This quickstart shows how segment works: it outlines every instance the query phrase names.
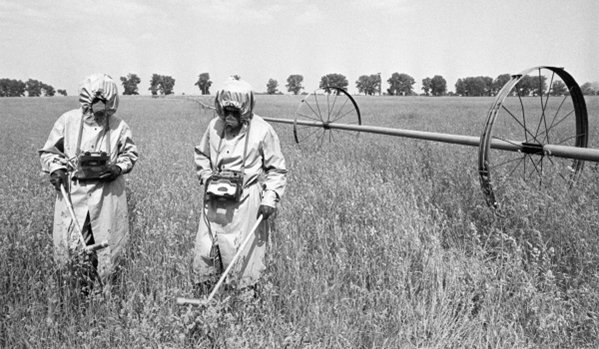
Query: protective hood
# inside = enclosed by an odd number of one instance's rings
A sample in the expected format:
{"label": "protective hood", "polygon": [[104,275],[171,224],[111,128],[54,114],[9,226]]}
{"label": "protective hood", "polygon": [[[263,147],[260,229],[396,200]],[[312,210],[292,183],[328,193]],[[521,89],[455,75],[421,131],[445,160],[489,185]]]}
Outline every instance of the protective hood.
{"label": "protective hood", "polygon": [[112,79],[111,77],[105,74],[94,74],[85,78],[81,84],[80,87],[79,101],[84,112],[86,112],[90,109],[92,104],[98,99],[104,101],[109,114],[114,114],[118,107],[119,101],[117,85]]}
{"label": "protective hood", "polygon": [[215,104],[216,111],[220,118],[224,120],[223,108],[229,106],[235,107],[239,109],[241,113],[241,117],[242,121],[247,121],[251,119],[253,114],[254,101],[254,97],[251,85],[245,81],[232,79],[226,82],[223,88],[216,93]]}

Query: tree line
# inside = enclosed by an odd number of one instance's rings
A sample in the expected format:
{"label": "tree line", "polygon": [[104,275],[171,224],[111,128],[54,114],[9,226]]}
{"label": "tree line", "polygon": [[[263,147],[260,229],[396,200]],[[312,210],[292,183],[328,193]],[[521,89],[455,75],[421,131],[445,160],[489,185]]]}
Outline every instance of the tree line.
{"label": "tree line", "polygon": [[66,90],[62,89],[55,90],[53,86],[34,79],[29,79],[28,81],[24,82],[20,80],[4,78],[0,78],[0,97],[18,97],[25,96],[25,93],[31,97],[47,96],[52,97],[57,93],[65,96],[67,95]]}
{"label": "tree line", "polygon": [[[395,72],[386,81],[388,86],[383,92],[382,87],[382,78],[380,73],[359,76],[355,83],[358,93],[366,95],[376,95],[411,96],[415,95],[436,96],[456,95],[461,96],[494,96],[511,78],[511,74],[501,74],[494,79],[488,76],[483,76],[459,78],[455,84],[455,92],[448,92],[446,79],[439,75],[425,78],[421,80],[421,92],[415,91],[414,86],[416,81],[410,74]],[[66,96],[67,92],[63,89],[56,90],[50,85],[34,79],[30,79],[25,82],[19,80],[3,78],[0,82],[0,97],[21,97],[26,95],[32,97],[61,95]],[[547,82],[545,76],[525,76],[518,84],[521,95],[537,95],[547,90]],[[175,79],[167,75],[152,74],[149,90],[153,96],[174,94]],[[343,74],[331,73],[321,77],[319,88],[327,90],[333,87],[348,89],[349,81]],[[137,74],[131,73],[126,76],[119,77],[123,87],[123,95],[139,95],[138,85],[142,81]],[[285,86],[286,91],[296,95],[304,92],[303,75],[297,74],[288,75]],[[198,75],[198,79],[195,83],[202,95],[209,95],[212,84],[209,73],[205,72]],[[554,81],[548,93],[555,95],[564,95],[569,91],[562,81]],[[587,82],[580,86],[584,95],[599,95],[599,85]],[[282,94],[277,80],[270,78],[266,84],[266,94]],[[231,77],[239,79],[238,74]]]}
{"label": "tree line", "polygon": [[[394,72],[386,81],[388,86],[383,93],[382,88],[382,79],[380,73],[367,75],[362,75],[354,82],[359,93],[366,95],[380,95],[411,96],[415,95],[436,96],[456,95],[461,96],[494,96],[511,78],[511,74],[501,74],[494,79],[488,76],[468,77],[458,79],[455,85],[455,92],[448,92],[446,79],[439,75],[422,79],[422,92],[418,93],[414,90],[415,80],[410,74]],[[541,90],[545,91],[547,87],[546,77],[525,76],[518,84],[521,95],[530,95],[539,94]],[[172,77],[154,74],[150,82],[150,90],[153,95],[167,95],[173,93],[175,81]],[[343,74],[331,73],[321,77],[319,88],[326,90],[335,87],[347,89],[350,81]],[[304,76],[299,74],[292,74],[287,78],[285,86],[287,92],[292,93],[296,95],[302,93]],[[130,74],[126,77],[121,77],[124,90],[123,94],[138,94],[137,85],[141,82],[137,74]],[[209,95],[212,84],[209,72],[200,73],[195,84],[202,95]],[[551,86],[550,94],[557,95],[564,95],[569,91],[562,81],[554,81]],[[279,82],[271,77],[266,84],[266,94],[283,94],[279,89]],[[584,95],[599,95],[599,88],[588,82],[580,86]],[[239,75],[235,75],[231,78],[239,79]]]}

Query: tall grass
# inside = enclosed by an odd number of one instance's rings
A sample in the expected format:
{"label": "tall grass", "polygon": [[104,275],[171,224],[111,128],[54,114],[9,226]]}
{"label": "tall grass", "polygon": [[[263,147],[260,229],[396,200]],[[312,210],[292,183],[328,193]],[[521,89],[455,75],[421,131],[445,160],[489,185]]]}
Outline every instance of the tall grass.
{"label": "tall grass", "polygon": [[[478,185],[475,148],[368,134],[340,138],[321,152],[307,153],[293,144],[291,126],[275,125],[290,169],[288,188],[273,226],[267,269],[255,299],[239,292],[224,292],[217,302],[206,308],[177,307],[173,300],[178,296],[191,296],[190,266],[191,251],[200,211],[201,191],[194,174],[193,149],[212,115],[191,100],[176,98],[123,97],[119,113],[130,125],[141,154],[137,167],[127,178],[129,201],[131,240],[118,286],[109,297],[71,297],[53,323],[46,322],[46,298],[56,291],[49,286],[55,266],[52,260],[51,235],[54,191],[40,172],[37,154],[58,114],[77,106],[76,98],[0,98],[0,117],[2,121],[0,191],[0,347],[102,348],[106,347],[157,348],[203,347],[250,348],[596,348],[599,344],[599,301],[598,180],[595,165],[588,164],[580,184],[570,192],[530,187],[506,189],[506,201],[498,213],[487,207]],[[491,98],[359,98],[364,124],[479,136]],[[291,118],[298,100],[290,96],[258,96],[256,113],[266,116]],[[588,99],[591,126],[597,123],[599,99]],[[597,146],[595,128],[591,146]]]}

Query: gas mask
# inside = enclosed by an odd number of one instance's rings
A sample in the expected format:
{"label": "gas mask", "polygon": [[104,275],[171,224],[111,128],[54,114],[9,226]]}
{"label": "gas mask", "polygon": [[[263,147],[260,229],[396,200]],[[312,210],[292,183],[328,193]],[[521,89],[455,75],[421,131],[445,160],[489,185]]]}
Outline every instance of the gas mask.
{"label": "gas mask", "polygon": [[113,113],[112,112],[106,108],[106,105],[104,100],[95,100],[93,104],[91,106],[91,112],[94,117],[95,121],[102,121],[103,123],[105,116],[109,116]]}
{"label": "gas mask", "polygon": [[239,109],[234,107],[228,106],[223,109],[223,110],[225,125],[229,128],[234,130],[239,128],[242,124],[241,119],[241,113]]}

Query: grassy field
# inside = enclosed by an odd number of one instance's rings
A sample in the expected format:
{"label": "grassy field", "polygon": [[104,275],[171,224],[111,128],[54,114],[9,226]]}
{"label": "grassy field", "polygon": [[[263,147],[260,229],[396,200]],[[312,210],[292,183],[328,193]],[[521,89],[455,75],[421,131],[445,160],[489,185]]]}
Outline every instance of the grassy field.
{"label": "grassy field", "polygon": [[[193,150],[213,114],[187,98],[122,97],[119,113],[131,127],[141,155],[135,169],[127,176],[131,238],[121,282],[109,298],[72,298],[53,323],[46,322],[46,300],[50,292],[49,281],[55,268],[52,258],[51,236],[54,190],[41,173],[37,154],[59,114],[78,106],[76,97],[0,98],[1,139],[0,204],[0,347],[15,348],[192,348],[595,348],[599,346],[599,175],[594,164],[588,164],[578,185],[568,192],[552,188],[506,188],[504,205],[498,213],[487,207],[478,183],[476,148],[369,134],[340,138],[321,152],[305,152],[293,143],[291,126],[275,124],[290,171],[287,191],[274,224],[268,256],[268,266],[257,300],[237,293],[225,294],[208,308],[177,307],[175,297],[192,295],[190,279],[191,250],[200,214],[201,190],[194,174]],[[364,124],[477,136],[481,133],[492,98],[358,97]],[[292,96],[257,96],[257,115],[292,118],[299,99]],[[592,136],[591,147],[598,147],[599,98],[587,99]]]}

